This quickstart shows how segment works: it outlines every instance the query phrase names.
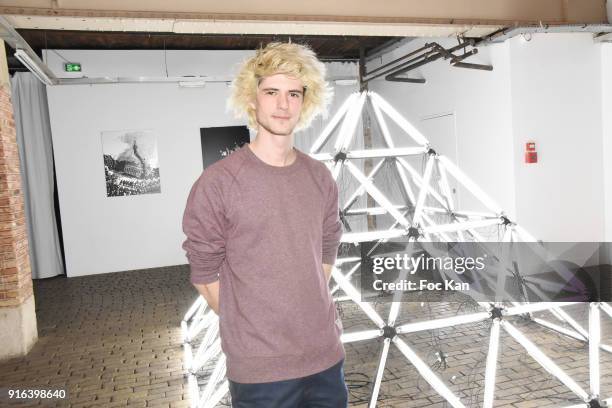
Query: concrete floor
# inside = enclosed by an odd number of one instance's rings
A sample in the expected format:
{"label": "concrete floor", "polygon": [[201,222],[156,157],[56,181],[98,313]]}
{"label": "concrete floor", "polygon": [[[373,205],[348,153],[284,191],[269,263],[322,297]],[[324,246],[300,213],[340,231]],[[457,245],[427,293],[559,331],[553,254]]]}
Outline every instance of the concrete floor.
{"label": "concrete floor", "polygon": [[[74,278],[53,278],[35,282],[39,340],[28,356],[0,363],[0,406],[47,406],[90,407],[95,406],[188,407],[189,399],[182,364],[180,320],[196,297],[196,290],[189,284],[187,265]],[[467,407],[481,406],[490,321],[480,323],[402,336],[460,398]],[[510,336],[502,335],[496,393],[496,407],[564,407],[578,402],[570,391],[543,369]],[[430,387],[396,348],[391,346],[378,406],[392,408],[449,407]],[[557,335],[533,323],[514,319],[517,325],[584,389],[588,390],[588,350],[585,344]],[[366,407],[381,348],[380,339],[345,345],[347,355],[345,371],[352,407]],[[475,306],[469,303],[403,303],[399,322],[427,319],[467,312]],[[12,401],[6,399],[7,389],[65,389],[68,399]],[[340,309],[346,331],[374,327],[355,304],[343,302]],[[612,354],[601,352],[602,395],[612,397]],[[603,337],[612,345],[612,319],[604,319]],[[586,308],[582,306],[571,311],[573,316],[585,324]],[[374,306],[386,319],[389,303],[379,303]],[[436,351],[446,354],[445,367],[437,360]]]}

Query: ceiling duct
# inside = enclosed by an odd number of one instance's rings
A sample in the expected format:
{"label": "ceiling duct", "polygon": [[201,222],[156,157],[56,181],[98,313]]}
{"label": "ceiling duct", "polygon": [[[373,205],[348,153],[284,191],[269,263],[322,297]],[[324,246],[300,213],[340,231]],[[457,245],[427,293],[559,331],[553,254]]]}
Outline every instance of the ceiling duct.
{"label": "ceiling duct", "polygon": [[[435,42],[430,42],[415,50],[403,56],[365,73],[362,83],[366,83],[372,80],[383,76],[388,81],[416,83],[424,83],[427,81],[422,78],[411,78],[403,75],[417,68],[440,59],[449,60],[452,66],[461,68],[476,69],[490,71],[494,68],[490,65],[479,64],[463,62],[467,58],[477,54],[478,50],[474,47],[477,40],[471,39],[460,39],[458,45],[447,49]],[[456,53],[463,49],[461,54]]]}
{"label": "ceiling duct", "polygon": [[474,45],[483,46],[492,44],[501,43],[516,36],[543,33],[593,33],[595,41],[612,41],[612,25],[608,24],[591,24],[569,25],[555,25],[542,24],[535,26],[522,26],[507,28],[503,29],[484,37]]}

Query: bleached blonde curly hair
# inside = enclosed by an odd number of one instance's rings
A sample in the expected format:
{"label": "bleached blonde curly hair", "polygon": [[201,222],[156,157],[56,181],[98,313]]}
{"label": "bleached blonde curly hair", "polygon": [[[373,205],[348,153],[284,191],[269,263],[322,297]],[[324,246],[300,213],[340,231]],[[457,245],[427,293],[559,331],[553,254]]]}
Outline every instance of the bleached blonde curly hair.
{"label": "bleached blonde curly hair", "polygon": [[237,75],[231,85],[231,93],[227,106],[232,109],[238,117],[247,114],[250,128],[256,131],[257,127],[255,108],[251,105],[255,100],[259,84],[263,78],[277,74],[283,74],[301,80],[304,86],[304,96],[300,118],[296,126],[295,131],[308,127],[316,116],[325,112],[333,94],[332,89],[325,80],[326,68],[316,55],[308,46],[292,43],[271,42],[266,47],[257,50],[256,55],[244,61]]}

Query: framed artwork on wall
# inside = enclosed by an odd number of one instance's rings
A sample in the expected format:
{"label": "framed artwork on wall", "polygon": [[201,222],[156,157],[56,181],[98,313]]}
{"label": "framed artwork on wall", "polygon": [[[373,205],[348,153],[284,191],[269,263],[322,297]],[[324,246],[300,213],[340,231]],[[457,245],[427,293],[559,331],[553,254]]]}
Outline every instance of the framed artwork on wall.
{"label": "framed artwork on wall", "polygon": [[152,130],[126,130],[124,131],[105,131],[101,132],[102,145],[107,197],[161,193],[157,146],[157,139]]}

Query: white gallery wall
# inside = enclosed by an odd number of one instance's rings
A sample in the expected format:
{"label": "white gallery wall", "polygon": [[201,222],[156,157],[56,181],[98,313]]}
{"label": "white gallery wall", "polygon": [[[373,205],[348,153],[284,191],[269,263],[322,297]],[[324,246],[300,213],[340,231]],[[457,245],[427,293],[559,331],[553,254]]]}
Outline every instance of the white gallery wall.
{"label": "white gallery wall", "polygon": [[[226,113],[225,102],[229,89],[224,83],[208,84],[203,88],[180,88],[175,84],[123,84],[79,85],[47,87],[67,269],[68,276],[75,276],[180,264],[187,262],[180,244],[184,238],[180,226],[187,193],[202,170],[200,128],[244,124]],[[152,130],[157,139],[162,194],[149,194],[134,196],[106,197],[101,131]],[[104,52],[60,50],[61,55],[68,60],[81,62],[85,76],[165,76],[163,53],[155,51],[120,51]],[[182,58],[169,52],[170,75],[227,74],[223,71],[245,57],[245,53],[214,52],[202,59],[193,54]],[[58,76],[69,76],[61,71],[62,57],[49,51],[46,60]]]}
{"label": "white gallery wall", "polygon": [[[68,277],[75,276],[183,264],[187,261],[181,245],[185,238],[181,228],[182,215],[189,190],[202,171],[200,128],[241,125],[247,124],[245,120],[235,118],[225,107],[230,88],[224,83],[209,83],[203,88],[181,88],[175,83],[138,83],[130,84],[75,85],[47,87]],[[58,76],[119,77],[147,76],[152,77],[196,75],[231,79],[232,73],[251,52],[235,51],[168,51],[165,59],[163,51],[116,51],[48,50],[44,54],[47,63]],[[131,196],[106,197],[101,131],[150,130],[156,135],[162,193]],[[330,75],[341,77],[355,76],[356,68],[331,63]],[[82,63],[82,74],[62,73],[64,60]],[[341,99],[351,90],[339,86],[336,92]]]}
{"label": "white gallery wall", "polygon": [[[547,241],[604,241],[604,205],[602,107],[601,45],[594,43],[590,33],[578,34],[542,34],[532,36],[529,42],[518,36],[509,41],[511,70],[513,131],[516,162],[515,171],[516,204],[519,220],[531,229],[538,238]],[[521,163],[525,141],[534,140],[539,151],[539,163],[535,165]]]}
{"label": "white gallery wall", "polygon": [[[480,48],[479,54],[468,61],[494,65],[492,72],[454,68],[443,59],[409,73],[428,79],[424,85],[375,80],[369,84],[438,146],[440,153],[448,155],[516,220],[540,239],[552,241],[612,241],[612,45],[594,43],[590,34],[534,34],[529,42],[517,37],[503,43]],[[180,225],[188,190],[202,171],[200,127],[244,125],[225,110],[229,88],[223,83],[209,83],[203,88],[183,88],[170,84],[116,84],[47,87],[68,275],[75,276],[187,263],[181,245],[184,238]],[[84,75],[117,77],[203,75],[228,78],[249,52],[223,51],[168,51],[165,58],[161,51],[118,51],[46,50],[45,61],[59,76],[70,76],[62,71],[63,60],[81,62]],[[106,197],[101,131],[152,130],[157,138],[162,193],[125,197]],[[374,61],[374,65],[397,57],[429,40],[420,38]],[[536,141],[540,163],[530,165],[523,162],[524,142]],[[355,88],[336,86],[336,106]],[[469,207],[476,204],[465,191],[457,190],[462,205]],[[354,76],[354,68],[340,67],[338,77]],[[451,39],[437,40],[447,47],[457,43]],[[309,144],[295,141],[303,149]]]}
{"label": "white gallery wall", "polygon": [[[418,128],[431,143],[438,153],[449,157],[512,216],[514,215],[514,196],[512,148],[512,129],[511,116],[507,114],[511,106],[507,45],[503,44],[485,48],[471,61],[495,65],[495,70],[490,72],[452,68],[447,61],[440,60],[405,74],[413,78],[424,78],[428,81],[424,84],[393,82],[378,79],[370,82],[370,89],[378,92]],[[371,69],[384,62],[393,60],[430,41],[435,41],[446,47],[455,46],[457,41],[449,39],[417,39],[372,63]],[[463,209],[482,210],[475,199],[460,187],[456,197]],[[432,121],[439,121],[448,116],[448,126],[432,126]],[[455,142],[447,142],[446,138],[455,138]],[[449,151],[448,147],[454,147],[457,151]]]}
{"label": "white gallery wall", "polygon": [[[610,138],[612,104],[611,47],[594,43],[590,33],[575,34],[543,34],[527,37],[528,41],[519,36],[503,43],[479,48],[479,54],[467,61],[494,65],[492,72],[453,68],[448,61],[440,60],[409,73],[414,77],[424,77],[429,81],[425,85],[374,81],[370,88],[379,92],[426,133],[427,118],[449,111],[455,118],[455,136],[457,140],[456,163],[503,207],[507,213],[529,230],[537,238],[546,241],[594,241],[611,240],[612,194],[611,175],[612,149]],[[418,39],[372,63],[372,68],[419,47],[430,39]],[[527,141],[536,141],[539,158],[538,164],[524,164],[524,146]],[[457,43],[453,40],[432,40],[449,47]],[[602,103],[602,78],[604,86]]]}

